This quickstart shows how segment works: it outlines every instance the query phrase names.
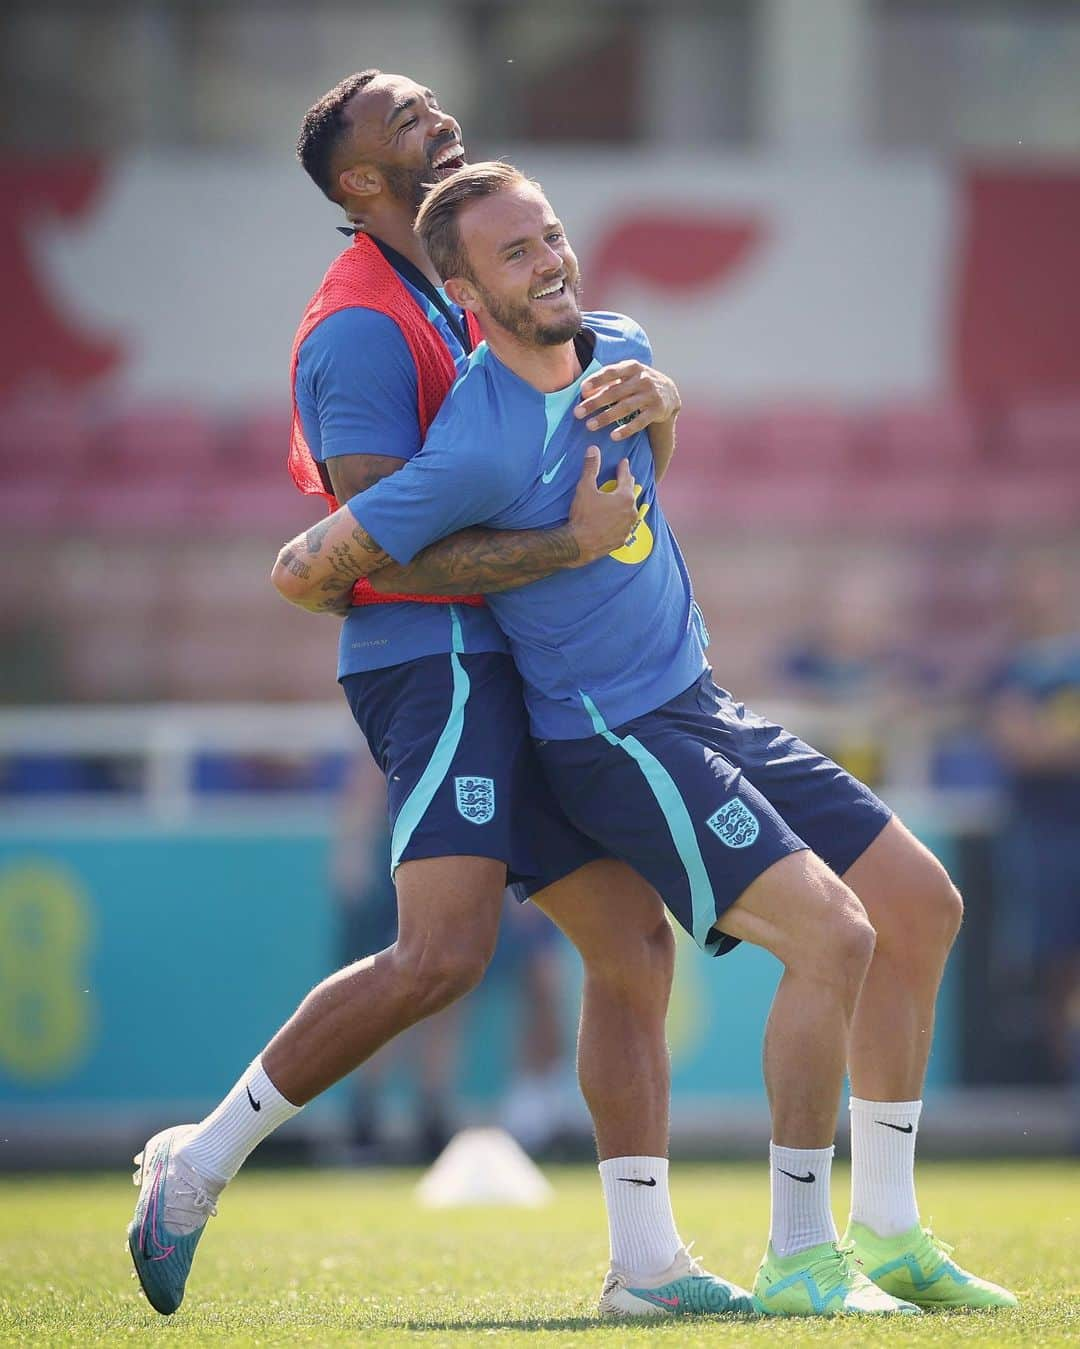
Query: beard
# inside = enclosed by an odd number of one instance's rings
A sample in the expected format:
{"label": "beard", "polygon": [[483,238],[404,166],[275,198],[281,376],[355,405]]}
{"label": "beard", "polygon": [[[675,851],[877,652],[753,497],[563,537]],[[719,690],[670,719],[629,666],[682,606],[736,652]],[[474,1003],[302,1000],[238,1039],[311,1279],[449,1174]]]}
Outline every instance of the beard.
{"label": "beard", "polygon": [[581,292],[580,275],[566,278],[566,289],[574,301],[573,309],[546,322],[532,307],[533,302],[504,299],[493,294],[474,282],[486,309],[497,324],[525,345],[558,346],[573,339],[581,329],[582,317],[578,302]]}
{"label": "beard", "polygon": [[376,167],[383,177],[389,191],[393,197],[408,206],[414,218],[437,178],[434,172],[428,165],[420,169],[376,163]]}

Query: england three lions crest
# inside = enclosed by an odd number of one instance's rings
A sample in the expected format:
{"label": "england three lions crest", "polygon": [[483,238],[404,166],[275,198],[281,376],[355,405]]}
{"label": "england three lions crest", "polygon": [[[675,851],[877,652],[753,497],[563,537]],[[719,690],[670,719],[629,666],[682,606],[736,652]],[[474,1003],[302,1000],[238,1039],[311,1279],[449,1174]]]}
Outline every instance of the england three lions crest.
{"label": "england three lions crest", "polygon": [[455,777],[456,806],[459,813],[466,820],[477,825],[482,825],[491,821],[495,814],[495,785],[493,779],[486,777]]}
{"label": "england three lions crest", "polygon": [[732,799],[706,820],[708,826],[726,846],[736,849],[740,849],[752,845],[759,836],[760,828],[757,816],[737,797]]}

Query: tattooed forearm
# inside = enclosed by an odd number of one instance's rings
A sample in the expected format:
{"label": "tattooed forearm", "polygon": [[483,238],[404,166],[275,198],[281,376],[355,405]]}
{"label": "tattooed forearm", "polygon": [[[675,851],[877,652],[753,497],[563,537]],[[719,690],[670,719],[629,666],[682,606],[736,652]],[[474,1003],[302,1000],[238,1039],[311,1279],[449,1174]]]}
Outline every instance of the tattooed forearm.
{"label": "tattooed forearm", "polygon": [[291,549],[285,548],[280,555],[279,562],[293,575],[302,579],[310,579],[311,567],[299,560]]}
{"label": "tattooed forearm", "polygon": [[317,555],[321,550],[325,538],[330,529],[332,517],[328,517],[311,528],[306,532],[304,541],[308,552],[313,555]]}
{"label": "tattooed forearm", "polygon": [[513,589],[543,578],[580,560],[578,544],[568,525],[549,530],[502,531],[474,528],[464,530],[425,548],[406,567],[390,562],[372,577],[372,586],[377,592],[446,595],[496,592]]}
{"label": "tattooed forearm", "polygon": [[272,576],[273,583],[281,594],[292,603],[314,612],[344,613],[349,606],[350,593],[356,581],[385,565],[390,560],[378,543],[359,525],[347,509],[342,509],[291,541],[280,552]]}

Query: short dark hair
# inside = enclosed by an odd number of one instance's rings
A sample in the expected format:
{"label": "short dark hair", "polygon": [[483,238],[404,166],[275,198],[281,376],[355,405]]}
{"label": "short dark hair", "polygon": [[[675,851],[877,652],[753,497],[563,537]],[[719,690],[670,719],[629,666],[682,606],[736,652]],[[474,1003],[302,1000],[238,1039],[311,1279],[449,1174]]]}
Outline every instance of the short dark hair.
{"label": "short dark hair", "polygon": [[458,218],[463,207],[473,201],[497,194],[505,189],[526,184],[542,191],[540,184],[528,178],[513,166],[501,161],[491,161],[463,167],[436,185],[421,205],[415,224],[415,228],[435,269],[444,280],[457,276],[470,278],[472,273],[460,236]]}
{"label": "short dark hair", "polygon": [[355,94],[383,72],[373,68],[349,76],[321,97],[306,113],[303,119],[296,149],[297,155],[304,169],[327,197],[338,204],[342,204],[334,171],[335,154],[349,129],[344,110]]}

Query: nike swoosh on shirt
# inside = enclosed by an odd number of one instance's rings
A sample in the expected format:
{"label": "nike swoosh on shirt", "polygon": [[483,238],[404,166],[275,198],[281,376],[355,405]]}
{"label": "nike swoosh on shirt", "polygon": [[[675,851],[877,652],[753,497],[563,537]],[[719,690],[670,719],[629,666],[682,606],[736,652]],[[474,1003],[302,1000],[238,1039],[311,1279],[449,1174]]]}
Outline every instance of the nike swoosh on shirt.
{"label": "nike swoosh on shirt", "polygon": [[548,470],[542,473],[542,481],[545,485],[550,483],[559,470],[566,457],[565,452],[556,463]]}

